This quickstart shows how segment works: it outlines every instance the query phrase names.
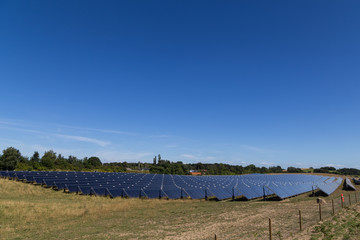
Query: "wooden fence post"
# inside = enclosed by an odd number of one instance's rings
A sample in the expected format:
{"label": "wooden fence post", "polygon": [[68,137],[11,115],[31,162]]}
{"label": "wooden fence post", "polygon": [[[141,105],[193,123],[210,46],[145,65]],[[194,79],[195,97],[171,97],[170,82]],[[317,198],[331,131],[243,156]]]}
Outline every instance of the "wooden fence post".
{"label": "wooden fence post", "polygon": [[302,221],[301,214],[301,210],[299,210],[299,221],[300,231],[302,231]]}
{"label": "wooden fence post", "polygon": [[322,220],[321,211],[321,204],[319,204],[319,214],[320,222]]}
{"label": "wooden fence post", "polygon": [[341,208],[345,207],[344,206],[344,201],[343,203],[344,199],[342,195],[341,200]]}
{"label": "wooden fence post", "polygon": [[332,215],[336,214],[335,213],[334,204],[334,200],[332,198]]}
{"label": "wooden fence post", "polygon": [[357,204],[357,195],[355,191],[355,201]]}
{"label": "wooden fence post", "polygon": [[272,231],[271,224],[271,220],[269,217],[269,239],[272,240]]}
{"label": "wooden fence post", "polygon": [[215,240],[217,240],[217,235],[215,233]]}
{"label": "wooden fence post", "polygon": [[351,206],[351,195],[349,193],[349,206]]}

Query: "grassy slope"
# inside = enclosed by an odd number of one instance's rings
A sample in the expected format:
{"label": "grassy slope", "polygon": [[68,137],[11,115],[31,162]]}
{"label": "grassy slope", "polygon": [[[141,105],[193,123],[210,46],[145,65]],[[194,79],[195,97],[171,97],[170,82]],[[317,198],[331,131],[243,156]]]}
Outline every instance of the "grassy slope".
{"label": "grassy slope", "polygon": [[[267,230],[268,217],[272,217],[273,229],[273,239],[291,238],[298,233],[298,209],[302,211],[304,229],[318,223],[317,207],[315,199],[304,195],[279,202],[275,201],[270,202],[256,201],[245,202],[239,201],[225,201],[221,202],[192,200],[149,200],[93,197],[62,193],[29,184],[4,179],[0,179],[0,239],[7,239],[212,239],[216,232],[219,239],[266,239],[268,235]],[[323,206],[323,218],[331,218],[331,208],[330,199],[340,194],[340,189],[331,197],[327,197],[328,204]],[[335,201],[336,212],[340,209],[340,201],[338,197]]]}
{"label": "grassy slope", "polygon": [[320,222],[314,226],[307,229],[303,232],[296,235],[292,238],[298,240],[307,239],[311,240],[324,239],[328,240],[333,239],[351,239],[355,240],[360,239],[360,205],[356,204],[346,208],[342,211],[324,222]]}

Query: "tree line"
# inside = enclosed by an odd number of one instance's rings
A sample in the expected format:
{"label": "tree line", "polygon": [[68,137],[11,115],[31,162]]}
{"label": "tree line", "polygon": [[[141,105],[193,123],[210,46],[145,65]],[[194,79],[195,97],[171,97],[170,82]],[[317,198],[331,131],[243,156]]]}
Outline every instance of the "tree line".
{"label": "tree line", "polygon": [[[155,156],[152,163],[136,163],[120,162],[102,163],[99,157],[93,156],[80,159],[74,156],[70,156],[66,157],[56,153],[53,150],[45,151],[41,157],[38,151],[35,151],[31,157],[27,157],[22,155],[19,150],[13,147],[8,147],[1,152],[0,159],[0,170],[47,171],[93,171],[116,172],[139,172],[163,174],[168,174],[189,175],[191,170],[200,172],[206,175],[235,175],[257,173],[265,174],[266,173],[304,173],[302,169],[294,167],[289,167],[285,170],[280,166],[258,167],[253,164],[246,166],[225,164],[221,163],[184,163],[180,161],[174,162],[168,160],[162,159],[161,155]],[[310,168],[311,172],[330,173],[334,173],[346,175],[360,175],[360,170],[351,168],[336,169],[332,167],[323,167],[318,169]]]}
{"label": "tree line", "polygon": [[322,168],[318,168],[314,169],[314,172],[317,173],[329,173],[345,175],[360,175],[360,170],[355,168],[343,168],[337,169],[334,167],[320,167]]}
{"label": "tree line", "polygon": [[73,156],[65,157],[60,154],[56,154],[53,150],[46,151],[40,158],[39,152],[35,151],[31,157],[22,156],[19,150],[13,147],[9,147],[4,150],[0,156],[0,170],[26,170],[30,171],[35,170],[39,171],[52,170],[62,170],[77,171],[90,170],[98,168],[103,165],[98,157],[94,157],[79,159]]}

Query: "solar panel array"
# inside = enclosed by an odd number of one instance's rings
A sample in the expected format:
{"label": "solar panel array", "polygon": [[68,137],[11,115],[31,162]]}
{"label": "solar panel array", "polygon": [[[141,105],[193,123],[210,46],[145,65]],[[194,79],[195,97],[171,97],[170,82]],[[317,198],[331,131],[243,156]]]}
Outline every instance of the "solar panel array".
{"label": "solar panel array", "polygon": [[122,173],[84,172],[57,172],[31,171],[0,171],[0,176],[38,184],[67,192],[88,195],[137,198],[139,197],[150,198],[166,198],[173,199],[186,198],[199,199],[216,198],[220,200],[233,198],[244,197],[248,200],[262,197],[275,195],[282,199],[287,198],[315,190],[320,190],[329,195],[337,189],[342,182],[342,178],[328,177],[316,175],[294,174],[269,175],[263,174],[236,175],[216,176],[195,176],[179,175],[157,174]]}

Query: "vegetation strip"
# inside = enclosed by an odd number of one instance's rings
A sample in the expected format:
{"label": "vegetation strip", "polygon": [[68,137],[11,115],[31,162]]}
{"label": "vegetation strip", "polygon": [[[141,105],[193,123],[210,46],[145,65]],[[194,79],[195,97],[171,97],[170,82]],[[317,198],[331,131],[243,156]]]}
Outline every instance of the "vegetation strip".
{"label": "vegetation strip", "polygon": [[7,147],[0,156],[0,170],[20,170],[30,171],[34,170],[43,171],[95,171],[116,172],[141,172],[148,173],[169,174],[186,175],[194,173],[209,175],[226,175],[258,173],[325,173],[345,175],[360,175],[360,170],[353,168],[346,168],[336,169],[332,167],[311,168],[303,169],[289,166],[285,171],[281,166],[259,167],[252,164],[246,166],[217,163],[210,164],[204,163],[186,164],[180,161],[174,162],[162,158],[160,154],[152,159],[152,163],[139,163],[120,162],[102,163],[98,157],[94,156],[81,159],[74,156],[65,157],[61,154],[58,154],[51,150],[47,151],[40,157],[39,152],[35,151],[31,157],[22,156],[19,150],[13,147]]}

